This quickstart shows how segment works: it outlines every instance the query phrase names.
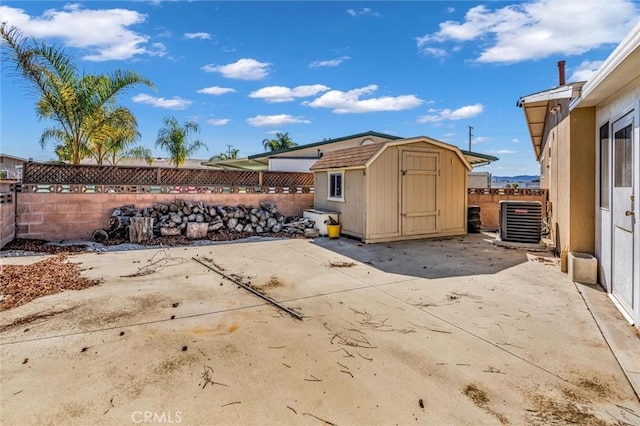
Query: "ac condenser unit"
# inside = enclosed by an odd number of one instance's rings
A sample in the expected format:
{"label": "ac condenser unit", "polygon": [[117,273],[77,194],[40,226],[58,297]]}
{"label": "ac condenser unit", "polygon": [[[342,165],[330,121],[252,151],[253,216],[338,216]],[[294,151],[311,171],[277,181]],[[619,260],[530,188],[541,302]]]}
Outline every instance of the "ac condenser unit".
{"label": "ac condenser unit", "polygon": [[539,243],[541,239],[542,206],[541,202],[533,201],[500,201],[499,205],[500,219],[500,240],[507,241],[525,243]]}

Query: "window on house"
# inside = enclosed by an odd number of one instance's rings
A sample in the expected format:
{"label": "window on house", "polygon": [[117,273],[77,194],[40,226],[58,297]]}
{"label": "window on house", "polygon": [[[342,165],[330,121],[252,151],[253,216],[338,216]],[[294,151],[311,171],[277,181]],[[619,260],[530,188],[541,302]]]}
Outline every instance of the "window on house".
{"label": "window on house", "polygon": [[619,130],[614,134],[615,146],[615,159],[616,163],[615,172],[615,179],[614,183],[615,187],[632,187],[632,145],[631,140],[632,126],[630,123],[629,125]]}
{"label": "window on house", "polygon": [[344,172],[333,172],[328,175],[329,184],[328,199],[340,201],[344,201]]}
{"label": "window on house", "polygon": [[599,181],[600,189],[599,193],[600,197],[600,207],[606,209],[610,208],[609,200],[610,196],[610,153],[609,130],[609,122],[600,127],[599,136],[599,142],[600,162],[599,166],[600,170],[600,177]]}

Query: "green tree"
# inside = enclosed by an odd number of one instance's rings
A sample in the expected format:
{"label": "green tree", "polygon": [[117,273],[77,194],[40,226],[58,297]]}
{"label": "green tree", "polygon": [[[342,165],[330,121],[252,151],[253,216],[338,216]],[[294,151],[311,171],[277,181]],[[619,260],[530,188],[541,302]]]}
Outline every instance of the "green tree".
{"label": "green tree", "polygon": [[90,154],[93,131],[97,131],[96,120],[102,110],[108,107],[114,110],[118,109],[117,96],[134,85],[141,84],[153,88],[151,81],[132,71],[116,70],[108,74],[96,75],[79,73],[71,57],[64,52],[62,48],[48,45],[34,38],[27,38],[15,27],[2,23],[0,27],[0,41],[4,45],[2,51],[2,61],[12,63],[15,67],[15,72],[27,82],[27,87],[37,97],[36,112],[38,118],[53,120],[55,125],[44,130],[39,142],[44,150],[48,141],[57,141],[56,154],[61,158],[76,164]]}
{"label": "green tree", "polygon": [[217,161],[233,159],[238,159],[239,149],[229,149],[229,151],[225,153],[226,152],[222,152],[210,158],[209,161]]}
{"label": "green tree", "polygon": [[289,136],[288,132],[282,133],[277,132],[274,139],[264,139],[262,142],[264,148],[267,151],[273,152],[291,148],[299,145],[293,141]]}
{"label": "green tree", "polygon": [[175,117],[165,117],[163,120],[164,127],[159,130],[156,146],[168,152],[171,162],[177,167],[183,166],[187,158],[201,148],[208,148],[201,140],[189,141],[191,133],[198,133],[200,129],[199,125],[195,122],[185,122],[181,127]]}

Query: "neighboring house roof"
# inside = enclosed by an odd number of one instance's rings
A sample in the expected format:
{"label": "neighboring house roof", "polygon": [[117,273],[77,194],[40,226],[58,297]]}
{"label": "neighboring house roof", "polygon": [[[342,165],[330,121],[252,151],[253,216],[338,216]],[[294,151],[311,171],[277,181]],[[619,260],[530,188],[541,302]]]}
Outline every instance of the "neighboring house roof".
{"label": "neighboring house roof", "polygon": [[[154,157],[153,162],[150,166],[145,159],[139,158],[120,158],[116,165],[119,166],[142,167],[169,168],[173,168],[175,167],[170,158],[160,157]],[[199,159],[187,159],[181,168],[206,168],[202,163],[206,160]],[[97,165],[95,158],[86,158],[81,161],[81,165]],[[106,162],[102,165],[111,165],[110,163]]]}
{"label": "neighboring house roof", "polygon": [[259,171],[268,169],[268,160],[264,160],[258,159],[255,160],[244,157],[245,158],[229,159],[223,160],[203,161],[201,164],[202,166],[221,169],[226,170],[255,170]]}
{"label": "neighboring house roof", "polygon": [[30,160],[23,158],[5,154],[0,153],[0,159],[5,158],[18,161],[27,162]]}
{"label": "neighboring house roof", "polygon": [[598,69],[582,87],[579,97],[573,101],[570,105],[571,110],[577,107],[591,107],[598,104],[633,80],[640,76],[640,23],[638,23],[620,43]]}
{"label": "neighboring house roof", "polygon": [[262,153],[249,156],[248,159],[252,159],[267,158],[273,156],[305,149],[341,142],[346,140],[360,138],[370,136],[374,136],[390,140],[395,140],[402,139],[401,137],[377,132],[369,131],[368,132],[360,133],[342,137],[333,139],[329,139],[318,142],[302,145],[282,150]]}
{"label": "neighboring house roof", "polygon": [[460,150],[461,153],[472,166],[477,166],[486,165],[492,162],[500,160],[499,158],[491,155],[485,154],[464,150]]}
{"label": "neighboring house roof", "polygon": [[[365,168],[369,165],[389,146],[394,146],[405,145],[420,142],[425,142],[446,149],[450,150],[456,153],[468,170],[472,169],[471,163],[459,148],[455,146],[423,136],[417,137],[385,142],[377,143],[327,152],[310,169],[313,171],[335,169],[350,169]],[[482,158],[485,163],[488,161],[498,161],[497,157],[474,153],[470,153],[472,157],[478,158]]]}
{"label": "neighboring house roof", "polygon": [[517,106],[523,108],[537,161],[540,158],[547,114],[554,107],[562,100],[570,100],[578,97],[584,82],[578,82],[574,83],[569,83],[558,87],[524,96],[518,99]]}

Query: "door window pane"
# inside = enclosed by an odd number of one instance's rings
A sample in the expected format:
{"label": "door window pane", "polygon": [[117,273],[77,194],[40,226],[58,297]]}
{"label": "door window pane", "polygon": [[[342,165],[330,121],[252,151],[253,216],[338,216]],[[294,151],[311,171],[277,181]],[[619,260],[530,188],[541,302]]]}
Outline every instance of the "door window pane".
{"label": "door window pane", "polygon": [[610,207],[609,202],[610,185],[609,164],[610,155],[609,130],[609,123],[607,123],[600,128],[600,136],[599,140],[600,146],[600,207],[608,209]]}
{"label": "door window pane", "polygon": [[632,124],[629,125],[614,133],[615,165],[615,178],[614,183],[615,187],[632,187],[632,143],[631,138],[632,128]]}

